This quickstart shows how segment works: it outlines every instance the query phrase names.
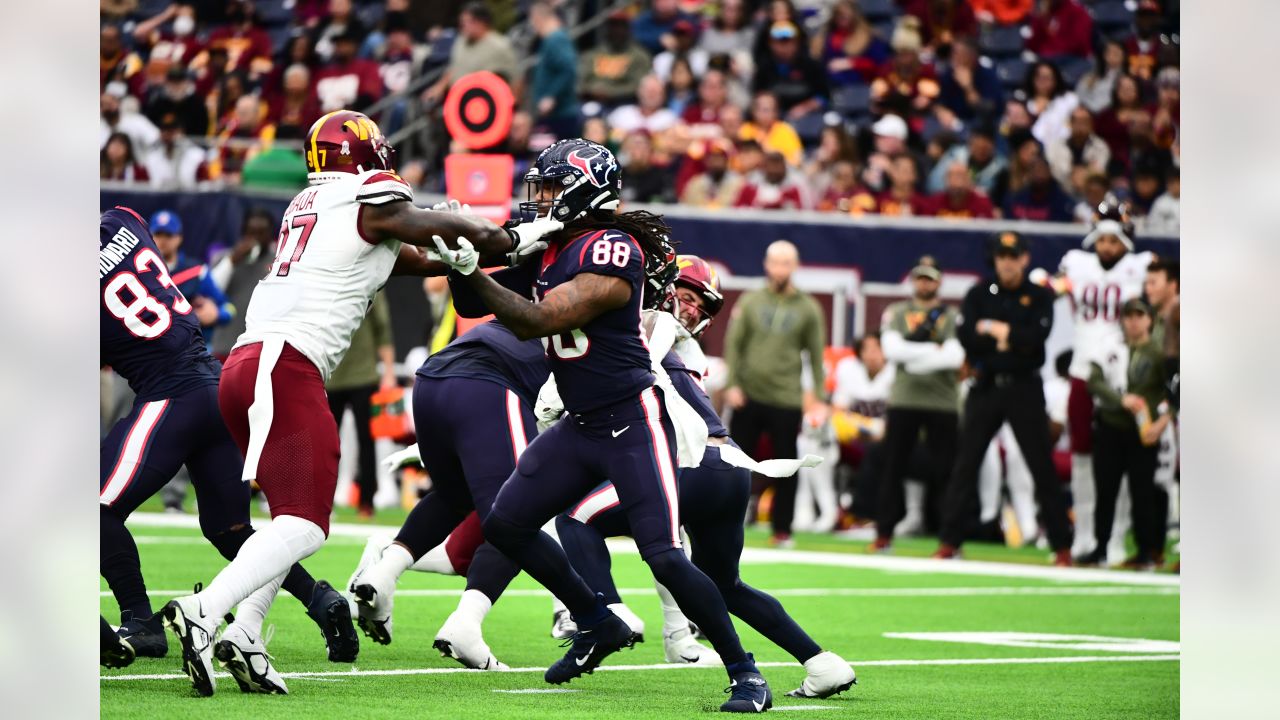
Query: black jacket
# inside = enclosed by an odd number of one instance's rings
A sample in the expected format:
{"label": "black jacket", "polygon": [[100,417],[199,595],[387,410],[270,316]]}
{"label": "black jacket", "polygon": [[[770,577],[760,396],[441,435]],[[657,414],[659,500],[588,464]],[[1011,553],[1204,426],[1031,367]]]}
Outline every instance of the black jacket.
{"label": "black jacket", "polygon": [[[957,336],[966,351],[968,362],[981,381],[1002,373],[1030,375],[1038,371],[1045,361],[1045,344],[1052,326],[1054,297],[1051,291],[1026,280],[1014,291],[1000,287],[993,276],[986,278],[971,288],[964,298],[957,328]],[[977,323],[984,319],[1009,322],[1008,351],[998,352],[994,337],[977,333]]]}

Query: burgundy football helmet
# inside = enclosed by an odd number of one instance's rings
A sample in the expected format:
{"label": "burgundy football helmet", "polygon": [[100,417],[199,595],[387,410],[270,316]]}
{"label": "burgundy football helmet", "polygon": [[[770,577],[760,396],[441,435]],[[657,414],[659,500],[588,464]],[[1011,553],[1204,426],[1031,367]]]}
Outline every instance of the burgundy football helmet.
{"label": "burgundy football helmet", "polygon": [[364,114],[347,110],[339,110],[324,115],[313,124],[305,137],[305,156],[307,168],[310,173],[331,173],[338,172],[359,174],[372,170],[395,171],[394,149],[386,140],[376,123]]}
{"label": "burgundy football helmet", "polygon": [[[687,289],[697,294],[703,302],[703,308],[694,308],[698,316],[698,322],[688,331],[697,338],[709,325],[724,306],[725,298],[721,291],[718,274],[706,261],[695,255],[678,255],[676,263],[679,269],[679,274],[674,281],[674,287]],[[672,312],[683,323],[678,297],[672,305]]]}

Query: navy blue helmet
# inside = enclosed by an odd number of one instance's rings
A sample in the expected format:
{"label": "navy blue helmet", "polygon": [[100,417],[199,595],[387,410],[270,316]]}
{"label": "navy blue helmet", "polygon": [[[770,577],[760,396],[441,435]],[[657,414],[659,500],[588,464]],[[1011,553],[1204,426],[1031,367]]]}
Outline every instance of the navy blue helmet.
{"label": "navy blue helmet", "polygon": [[646,253],[644,267],[646,282],[642,303],[642,309],[656,309],[669,305],[674,295],[674,283],[680,273],[677,261],[677,255],[669,237],[664,235],[661,244],[661,252]]}
{"label": "navy blue helmet", "polygon": [[[610,210],[616,209],[620,200],[621,186],[621,169],[613,153],[602,145],[579,138],[559,141],[542,151],[524,178],[527,186],[528,200],[519,205],[523,218],[548,217],[567,223],[585,216],[591,209]],[[560,190],[554,199],[539,199],[548,183],[551,189]]]}

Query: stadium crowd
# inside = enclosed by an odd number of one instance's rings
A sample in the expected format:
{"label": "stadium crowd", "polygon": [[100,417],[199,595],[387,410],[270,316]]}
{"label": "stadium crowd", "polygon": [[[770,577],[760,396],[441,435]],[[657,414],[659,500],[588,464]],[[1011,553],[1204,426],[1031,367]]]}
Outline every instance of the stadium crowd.
{"label": "stadium crowd", "polygon": [[492,70],[512,84],[518,105],[509,137],[491,150],[513,154],[517,176],[555,139],[578,134],[614,148],[624,166],[626,200],[716,207],[789,208],[838,213],[1083,222],[1108,193],[1127,202],[1143,231],[1177,233],[1180,195],[1178,2],[1151,0],[654,0],[625,3],[549,1],[289,0],[166,2],[102,0],[101,58],[101,178],[183,190],[206,184],[301,187],[301,139],[316,117],[335,108],[369,109],[392,138],[400,131],[427,139],[399,161],[404,176],[422,189],[443,190],[442,156],[450,150],[439,108],[452,81],[475,70]]}

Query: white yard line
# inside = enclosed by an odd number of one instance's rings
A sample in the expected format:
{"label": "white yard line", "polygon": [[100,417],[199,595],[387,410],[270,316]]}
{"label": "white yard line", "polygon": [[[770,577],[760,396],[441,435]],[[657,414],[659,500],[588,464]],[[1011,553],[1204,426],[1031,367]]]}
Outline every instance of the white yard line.
{"label": "white yard line", "polygon": [[[1105,663],[1136,662],[1179,662],[1181,656],[1177,654],[1121,656],[1072,656],[1024,658],[955,658],[870,660],[850,662],[857,669],[869,667],[999,665]],[[321,678],[325,677],[348,678],[415,675],[428,675],[484,672],[461,667],[412,668],[373,670],[328,671],[281,673],[284,678]],[[701,669],[723,671],[723,667],[664,663],[647,665],[605,665],[597,668],[596,672],[612,671],[621,672]],[[185,674],[166,673],[162,674],[146,674],[99,676],[102,681],[161,680],[187,679]],[[490,672],[503,673],[545,673],[546,667],[526,667]],[[795,662],[760,662],[756,665],[762,668],[801,667]],[[231,677],[226,673],[214,673],[218,677]]]}
{"label": "white yard line", "polygon": [[[1040,586],[993,586],[989,587],[858,588],[786,588],[761,590],[777,597],[1034,597],[1057,596],[1179,596],[1180,588],[1105,586],[1098,587]],[[456,598],[461,594],[459,589],[397,589],[395,598]],[[549,598],[551,593],[542,589],[507,589],[502,597]],[[619,594],[625,597],[657,594],[653,587],[641,588],[619,588]],[[150,596],[178,597],[190,594],[191,590],[147,590]],[[100,597],[112,597],[111,591],[100,591]]]}
{"label": "white yard line", "polygon": [[[1176,575],[1117,571],[1083,568],[1062,568],[1011,563],[900,557],[886,555],[769,549],[765,548],[745,548],[742,558],[743,563],[758,563],[825,566],[907,572],[1019,578],[1071,582],[1173,587],[1180,587],[1180,577]],[[198,518],[193,515],[139,512],[130,516],[128,524],[135,527],[165,527],[198,529]],[[330,525],[330,536],[365,537],[381,534],[392,535],[397,529],[387,526],[340,523]],[[627,540],[610,540],[609,547],[613,553],[636,554],[635,544]]]}

